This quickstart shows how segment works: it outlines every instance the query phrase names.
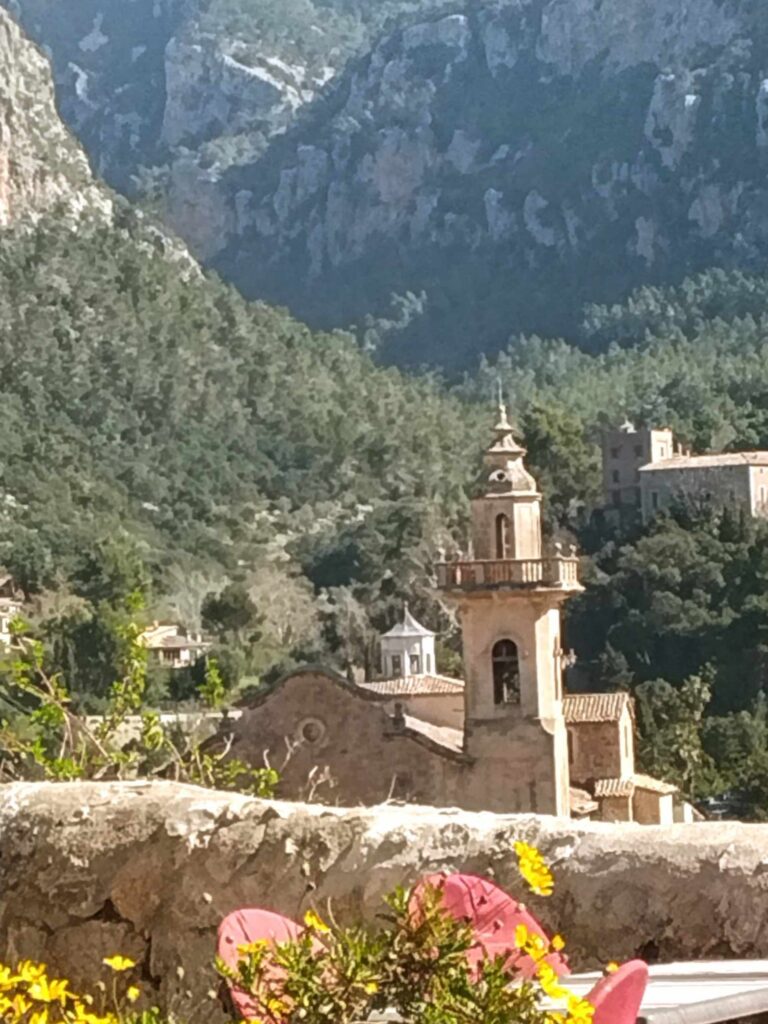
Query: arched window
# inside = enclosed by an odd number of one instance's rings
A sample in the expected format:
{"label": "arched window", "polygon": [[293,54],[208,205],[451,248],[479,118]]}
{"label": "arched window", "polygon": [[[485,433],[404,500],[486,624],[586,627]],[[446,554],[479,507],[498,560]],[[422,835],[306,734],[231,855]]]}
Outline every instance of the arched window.
{"label": "arched window", "polygon": [[494,646],[492,654],[494,692],[494,704],[499,705],[520,702],[520,682],[518,649],[513,641],[506,639],[498,641]]}
{"label": "arched window", "polygon": [[496,559],[504,559],[510,557],[509,550],[509,518],[504,514],[498,514],[495,522],[496,534]]}

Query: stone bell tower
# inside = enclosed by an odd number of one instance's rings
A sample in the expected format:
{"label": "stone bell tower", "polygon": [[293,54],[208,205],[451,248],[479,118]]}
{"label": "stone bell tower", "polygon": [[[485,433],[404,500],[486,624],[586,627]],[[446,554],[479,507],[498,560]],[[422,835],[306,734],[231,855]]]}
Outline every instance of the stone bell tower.
{"label": "stone bell tower", "polygon": [[493,439],[484,456],[484,478],[478,496],[472,501],[472,553],[469,558],[437,565],[438,585],[445,598],[458,607],[462,632],[465,675],[465,751],[475,762],[468,776],[464,805],[498,811],[525,811],[569,815],[568,745],[562,698],[561,603],[581,590],[575,549],[565,556],[559,544],[550,552],[542,552],[540,492],[524,465],[525,450],[517,443],[502,403]]}

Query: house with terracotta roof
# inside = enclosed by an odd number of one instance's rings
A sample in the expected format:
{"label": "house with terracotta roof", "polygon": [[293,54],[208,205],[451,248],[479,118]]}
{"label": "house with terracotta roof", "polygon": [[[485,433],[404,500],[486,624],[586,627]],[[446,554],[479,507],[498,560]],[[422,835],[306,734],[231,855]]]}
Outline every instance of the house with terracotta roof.
{"label": "house with terracotta roof", "polygon": [[162,623],[155,621],[153,625],[143,630],[138,640],[148,651],[151,658],[161,666],[174,670],[191,667],[210,650],[211,644],[198,634],[189,634],[177,623]]}
{"label": "house with terracotta roof", "polygon": [[[563,669],[572,662],[563,642],[561,606],[582,591],[577,552],[560,544],[544,545],[541,527],[541,495],[524,462],[525,450],[517,442],[502,405],[491,445],[485,450],[485,480],[471,506],[470,552],[435,565],[437,588],[444,602],[455,608],[462,635],[464,679],[453,679],[437,673],[434,632],[419,623],[407,607],[401,620],[381,637],[382,678],[356,684],[321,666],[300,667],[241,706],[242,714],[210,744],[236,759],[280,769],[279,796],[298,800],[308,796],[346,805],[373,804],[390,799],[497,812],[524,812],[654,823],[673,820],[675,788],[635,772],[633,703],[627,694],[565,694]],[[318,792],[315,782],[322,777],[328,785]]]}

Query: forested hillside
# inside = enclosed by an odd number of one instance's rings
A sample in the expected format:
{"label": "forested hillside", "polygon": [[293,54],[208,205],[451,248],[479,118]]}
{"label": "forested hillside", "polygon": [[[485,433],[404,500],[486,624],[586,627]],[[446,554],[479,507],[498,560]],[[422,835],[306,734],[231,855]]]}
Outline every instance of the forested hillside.
{"label": "forested hillside", "polygon": [[[253,610],[252,632],[282,660],[295,648],[322,649],[321,626],[335,636],[342,666],[349,636],[357,658],[371,639],[370,621],[388,622],[405,593],[417,598],[429,585],[428,565],[435,548],[465,513],[463,488],[473,470],[483,437],[477,414],[429,379],[405,379],[398,371],[376,368],[348,337],[314,335],[281,312],[245,303],[235,291],[180,264],[126,207],[113,227],[93,222],[74,233],[54,218],[30,231],[7,232],[0,239],[0,360],[4,416],[4,455],[0,469],[4,529],[0,556],[31,592],[72,584],[80,597],[83,560],[100,559],[111,580],[119,545],[145,563],[152,581],[150,607],[175,611],[189,625],[199,624],[204,598],[229,580],[241,583],[262,606]],[[265,637],[263,618],[276,602],[283,606]],[[130,570],[123,590],[132,590],[140,575]],[[108,600],[125,597],[112,579]],[[326,594],[321,604],[315,599],[310,583]]]}

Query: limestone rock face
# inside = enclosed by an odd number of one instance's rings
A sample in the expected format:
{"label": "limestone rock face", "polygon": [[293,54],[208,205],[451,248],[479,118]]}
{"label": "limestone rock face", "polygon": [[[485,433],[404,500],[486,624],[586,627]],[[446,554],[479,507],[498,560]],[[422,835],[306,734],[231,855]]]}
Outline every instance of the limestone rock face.
{"label": "limestone rock face", "polygon": [[[241,197],[234,235],[216,263],[247,292],[288,304],[312,323],[349,323],[372,311],[383,314],[390,295],[426,291],[426,321],[404,335],[390,357],[421,360],[431,337],[436,359],[462,334],[481,338],[484,350],[506,342],[510,330],[572,331],[585,301],[613,300],[651,275],[657,281],[711,265],[755,265],[764,258],[768,224],[760,212],[767,198],[764,169],[766,90],[760,56],[765,15],[749,2],[634,0],[621,4],[590,0],[507,0],[466,5],[464,12],[432,17],[384,37],[337,82],[334,99],[252,165],[233,167],[224,177],[223,188]],[[290,190],[303,148],[325,153],[327,173],[312,194]]]}
{"label": "limestone rock face", "polygon": [[138,174],[174,228],[200,255],[250,295],[285,305],[318,328],[387,320],[393,296],[424,295],[421,311],[385,345],[384,357],[400,361],[454,363],[500,347],[516,332],[574,334],[585,302],[616,301],[635,285],[670,281],[709,266],[763,268],[768,247],[768,90],[764,57],[768,43],[765,5],[754,0],[388,0],[376,4],[322,4],[328,22],[346,8],[358,12],[357,22],[327,33],[317,2],[285,6],[246,31],[209,14],[218,4],[184,0],[0,0],[52,54],[62,113],[110,184],[129,192]]}
{"label": "limestone rock face", "polygon": [[435,868],[490,873],[511,892],[522,893],[512,848],[516,838],[537,844],[555,869],[557,888],[551,900],[526,899],[548,926],[565,932],[576,966],[587,967],[638,954],[662,961],[707,957],[768,957],[768,935],[762,924],[768,911],[768,826],[715,823],[658,828],[573,822],[536,816],[501,816],[395,805],[353,810],[264,801],[167,783],[27,784],[0,787],[0,958],[40,957],[84,986],[95,983],[102,957],[120,952],[137,960],[145,984],[185,1006],[198,1005],[214,979],[210,967],[218,921],[234,908],[255,904],[300,918],[312,899],[321,911],[329,898],[340,920],[371,919],[386,892]]}
{"label": "limestone rock face", "polygon": [[6,227],[20,220],[34,219],[58,206],[74,215],[87,211],[97,211],[105,216],[111,210],[111,202],[106,192],[93,182],[87,160],[60,120],[56,111],[49,65],[42,53],[25,38],[15,22],[5,11],[0,10],[0,178],[0,227]]}

